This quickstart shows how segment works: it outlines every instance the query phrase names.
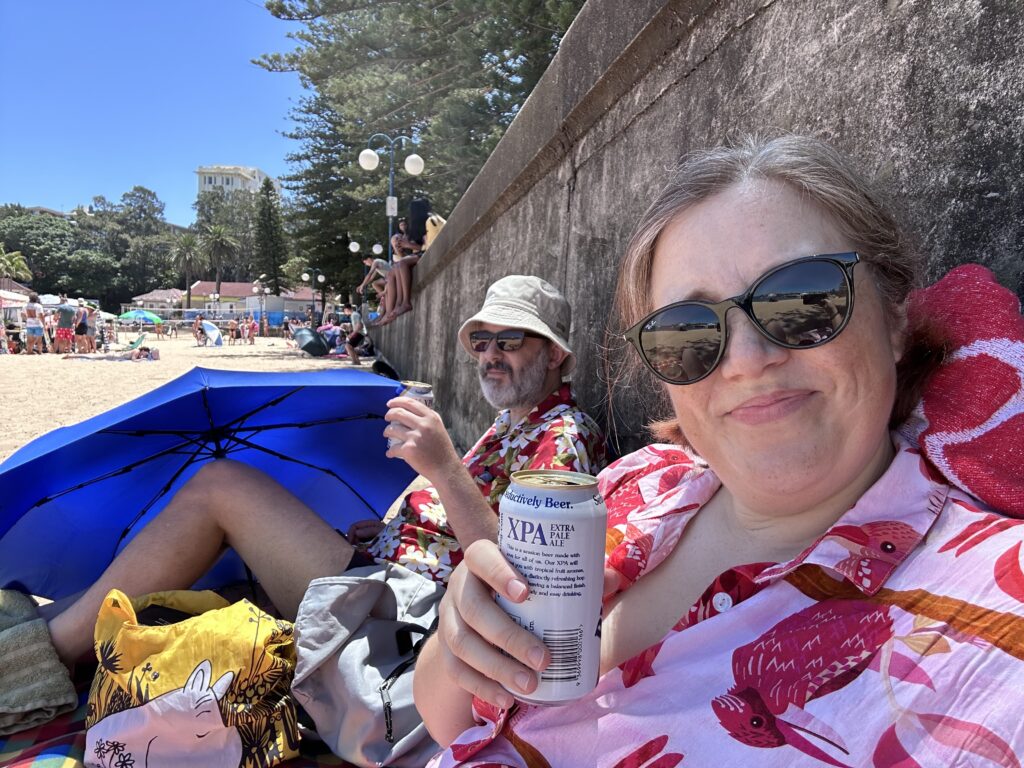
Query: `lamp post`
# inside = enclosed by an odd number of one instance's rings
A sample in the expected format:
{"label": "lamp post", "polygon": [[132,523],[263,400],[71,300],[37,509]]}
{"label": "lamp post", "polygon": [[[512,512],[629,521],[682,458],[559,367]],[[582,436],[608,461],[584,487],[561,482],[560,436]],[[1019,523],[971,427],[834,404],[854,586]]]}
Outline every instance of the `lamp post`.
{"label": "lamp post", "polygon": [[220,296],[222,296],[218,293],[213,293],[208,296],[212,301],[211,310],[215,319],[219,317],[219,312],[220,308],[219,304]]}
{"label": "lamp post", "polygon": [[[388,218],[388,262],[392,262],[392,250],[391,239],[393,235],[393,221],[398,213],[397,198],[394,193],[394,179],[395,145],[403,141],[412,142],[411,137],[400,135],[393,138],[382,133],[378,133],[371,136],[368,140],[368,145],[372,144],[376,138],[382,138],[387,142],[389,150],[389,177],[388,196],[386,200],[386,214]],[[372,171],[378,167],[380,159],[376,151],[369,146],[358,155],[358,163],[364,170]],[[413,176],[419,176],[424,170],[424,161],[418,154],[412,153],[405,158],[404,165],[406,172]]]}
{"label": "lamp post", "polygon": [[316,310],[315,301],[315,291],[318,283],[320,284],[322,296],[322,307],[324,314],[326,311],[325,284],[326,278],[323,272],[316,268],[307,268],[301,275],[302,280],[310,283],[313,295],[313,309],[315,314]]}
{"label": "lamp post", "polygon": [[[266,297],[272,292],[270,287],[263,282],[268,275],[262,273],[253,283],[252,291],[259,299],[260,308],[259,327],[264,328],[266,313],[265,307]],[[270,334],[268,332],[260,334],[265,336]]]}

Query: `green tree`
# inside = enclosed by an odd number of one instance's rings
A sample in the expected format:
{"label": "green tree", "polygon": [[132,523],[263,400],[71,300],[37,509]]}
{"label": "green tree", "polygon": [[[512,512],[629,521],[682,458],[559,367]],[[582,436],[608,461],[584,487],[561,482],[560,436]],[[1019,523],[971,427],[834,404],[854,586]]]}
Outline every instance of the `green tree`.
{"label": "green tree", "polygon": [[229,192],[222,188],[217,187],[199,193],[193,207],[196,211],[196,226],[200,233],[215,225],[223,226],[237,243],[237,247],[222,265],[222,273],[230,280],[247,281],[256,268],[256,195],[248,190],[233,190]]}
{"label": "green tree", "polygon": [[25,258],[20,251],[6,252],[2,243],[0,243],[0,278],[11,278],[15,280],[31,280],[32,274]]}
{"label": "green tree", "polygon": [[234,257],[239,247],[238,241],[233,237],[227,227],[222,224],[212,224],[200,235],[200,246],[203,254],[216,273],[216,285],[215,292],[219,294],[220,292],[224,264]]}
{"label": "green tree", "polygon": [[206,266],[206,260],[200,246],[200,238],[192,231],[183,233],[175,240],[172,250],[172,258],[176,268],[184,274],[186,289],[186,308],[191,308],[191,296],[192,276]]}
{"label": "green tree", "polygon": [[[293,35],[301,44],[293,52],[264,55],[257,63],[272,71],[297,71],[314,94],[292,110],[297,129],[289,135],[303,146],[289,158],[296,170],[283,180],[295,195],[298,211],[294,220],[298,247],[313,258],[338,259],[335,243],[349,234],[371,233],[370,240],[382,240],[383,203],[387,188],[387,168],[365,173],[354,161],[373,133],[412,135],[427,167],[421,178],[396,173],[396,192],[404,205],[411,197],[426,196],[441,214],[450,211],[486,160],[553,57],[562,37],[585,0],[391,0],[374,4],[359,0],[270,0],[266,6],[276,17],[304,22],[305,29]],[[398,154],[400,158],[415,148],[406,146]]]}
{"label": "green tree", "polygon": [[0,241],[8,252],[19,251],[23,256],[32,275],[31,280],[33,288],[41,293],[69,291],[77,288],[77,276],[70,274],[68,257],[74,249],[74,227],[64,219],[48,215],[33,215],[28,213],[0,219]]}
{"label": "green tree", "polygon": [[120,278],[120,263],[109,254],[101,251],[89,249],[79,249],[70,253],[68,261],[68,274],[73,276],[74,292],[82,296],[100,299],[101,305],[116,306],[116,294],[114,287]]}
{"label": "green tree", "polygon": [[288,257],[287,244],[281,214],[278,195],[270,179],[264,179],[258,196],[255,237],[256,267],[267,276],[265,280],[269,285],[275,295],[280,295],[286,279],[282,268]]}

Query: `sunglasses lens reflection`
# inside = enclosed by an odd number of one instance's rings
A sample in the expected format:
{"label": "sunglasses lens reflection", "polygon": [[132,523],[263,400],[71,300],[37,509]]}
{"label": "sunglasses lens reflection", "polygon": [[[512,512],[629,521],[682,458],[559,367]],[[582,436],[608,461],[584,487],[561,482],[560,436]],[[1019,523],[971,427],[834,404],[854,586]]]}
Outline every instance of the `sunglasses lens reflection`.
{"label": "sunglasses lens reflection", "polygon": [[[844,326],[851,303],[850,289],[843,267],[831,261],[813,260],[790,265],[765,277],[755,285],[751,299],[751,309],[755,322],[773,339],[788,347],[813,347],[828,341]],[[677,384],[691,383],[707,375],[717,364],[722,352],[723,329],[714,310],[701,303],[687,303],[665,308],[647,320],[640,332],[640,346],[647,364],[664,379]]]}
{"label": "sunglasses lens reflection", "polygon": [[771,337],[788,346],[813,346],[829,340],[843,324],[849,309],[849,292],[844,273],[841,267],[831,262],[811,261],[793,265],[768,276],[756,287],[752,300],[752,311],[758,323]]}
{"label": "sunglasses lens reflection", "polygon": [[470,346],[475,353],[481,353],[486,352],[492,340],[496,340],[497,349],[504,352],[512,352],[521,348],[525,335],[522,331],[503,331],[496,334],[488,331],[479,331],[470,333]]}
{"label": "sunglasses lens reflection", "polygon": [[640,337],[641,346],[648,363],[658,374],[667,379],[679,382],[693,381],[707,374],[714,365],[719,355],[722,333],[718,318],[710,308],[699,304],[686,304],[668,308],[652,317],[643,327]]}

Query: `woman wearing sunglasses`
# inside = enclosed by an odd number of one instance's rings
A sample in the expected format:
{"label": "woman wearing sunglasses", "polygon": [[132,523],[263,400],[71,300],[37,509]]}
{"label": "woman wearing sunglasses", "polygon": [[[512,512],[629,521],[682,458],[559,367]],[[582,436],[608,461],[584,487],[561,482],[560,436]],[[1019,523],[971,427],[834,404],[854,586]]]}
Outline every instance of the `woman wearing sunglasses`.
{"label": "woman wearing sunglasses", "polygon": [[601,678],[595,691],[561,708],[516,704],[514,692],[531,693],[550,660],[549,651],[490,601],[493,591],[521,601],[528,587],[489,541],[474,543],[448,585],[438,632],[423,651],[416,678],[416,699],[433,736],[449,748],[431,764],[524,766],[827,765],[837,766],[1018,765],[1024,742],[1019,716],[1024,650],[1024,576],[1020,569],[1021,525],[991,512],[931,469],[915,445],[889,430],[906,419],[923,383],[928,334],[908,327],[906,304],[919,268],[893,218],[842,157],[817,141],[790,137],[715,150],[688,157],[640,222],[621,267],[616,302],[635,365],[654,375],[672,417],[654,425],[659,444],[616,461],[599,478],[609,509]]}

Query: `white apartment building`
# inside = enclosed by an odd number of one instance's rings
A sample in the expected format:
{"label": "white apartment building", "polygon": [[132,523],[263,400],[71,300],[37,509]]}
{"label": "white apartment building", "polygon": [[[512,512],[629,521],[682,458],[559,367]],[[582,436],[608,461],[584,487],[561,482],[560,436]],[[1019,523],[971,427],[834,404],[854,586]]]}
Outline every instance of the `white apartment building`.
{"label": "white apartment building", "polygon": [[200,166],[196,171],[198,183],[198,192],[211,191],[219,187],[228,192],[238,190],[257,192],[265,179],[270,178],[277,193],[281,195],[281,188],[278,180],[269,176],[260,169],[253,167],[218,165]]}

